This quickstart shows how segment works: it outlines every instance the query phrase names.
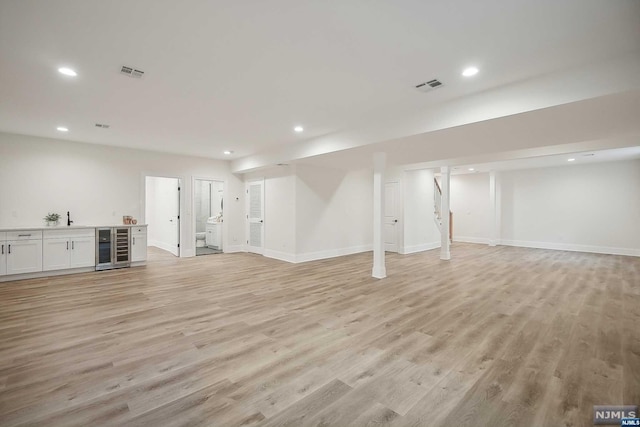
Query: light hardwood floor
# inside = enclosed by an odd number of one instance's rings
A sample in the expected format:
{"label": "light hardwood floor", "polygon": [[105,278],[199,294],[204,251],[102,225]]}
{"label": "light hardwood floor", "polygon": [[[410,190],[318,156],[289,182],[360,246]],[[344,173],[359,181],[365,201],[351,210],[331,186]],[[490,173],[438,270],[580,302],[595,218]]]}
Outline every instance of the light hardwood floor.
{"label": "light hardwood floor", "polygon": [[0,425],[93,426],[234,426],[238,425],[291,426],[440,426],[592,426],[592,404],[640,404],[640,258],[454,243],[451,262],[440,262],[437,250],[406,256],[388,255],[388,279],[370,279],[371,253],[295,265],[244,253],[180,259],[152,250],[148,267],[0,284]]}

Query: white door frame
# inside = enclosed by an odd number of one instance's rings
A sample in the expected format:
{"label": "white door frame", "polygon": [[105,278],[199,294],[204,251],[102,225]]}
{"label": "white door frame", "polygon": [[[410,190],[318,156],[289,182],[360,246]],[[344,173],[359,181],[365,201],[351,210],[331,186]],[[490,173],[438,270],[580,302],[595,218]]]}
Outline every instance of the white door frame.
{"label": "white door frame", "polygon": [[185,257],[185,251],[182,250],[185,247],[183,239],[185,235],[183,228],[183,222],[182,220],[184,216],[183,207],[186,206],[185,198],[186,192],[183,184],[186,182],[185,178],[181,176],[161,174],[150,172],[141,172],[141,181],[140,190],[141,197],[139,202],[141,207],[140,210],[141,214],[141,218],[143,218],[146,224],[146,177],[159,178],[169,178],[178,180],[179,188],[179,207],[178,230],[178,257]]}
{"label": "white door frame", "polygon": [[[198,176],[192,176],[191,185],[191,193],[192,231],[194,250],[194,257],[196,254],[195,242],[196,226],[195,203],[195,181],[198,180],[222,182],[223,184],[223,200],[227,198],[227,181],[226,179]],[[222,226],[223,234],[222,238],[223,242],[223,246],[222,250],[224,253],[228,246],[228,223],[226,215],[227,209],[223,208],[223,221]]]}
{"label": "white door frame", "polygon": [[[265,216],[265,178],[259,178],[246,181],[245,186],[246,197],[245,198],[246,202],[245,206],[246,226],[246,251],[259,254],[264,254],[265,240],[265,229],[266,225]],[[250,229],[251,219],[249,218],[250,206],[249,188],[252,183],[260,183],[262,190],[261,194],[262,212],[262,216],[261,221],[262,225],[261,230],[261,247],[256,247],[250,246]]]}

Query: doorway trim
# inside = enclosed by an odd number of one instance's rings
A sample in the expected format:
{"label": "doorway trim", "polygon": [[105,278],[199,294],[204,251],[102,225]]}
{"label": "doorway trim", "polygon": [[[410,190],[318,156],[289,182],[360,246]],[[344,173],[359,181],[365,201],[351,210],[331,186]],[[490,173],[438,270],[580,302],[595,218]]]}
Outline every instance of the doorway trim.
{"label": "doorway trim", "polygon": [[[193,241],[193,256],[196,256],[195,240],[196,228],[195,201],[195,181],[200,180],[222,182],[223,184],[223,200],[226,200],[225,205],[229,207],[227,180],[219,178],[202,176],[192,176],[191,183],[191,226]],[[223,235],[223,247],[222,252],[226,253],[229,246],[228,234],[228,226],[227,209],[223,207],[223,221],[222,225]]]}
{"label": "doorway trim", "polygon": [[186,206],[185,196],[186,192],[184,186],[186,181],[183,176],[175,175],[169,175],[160,173],[146,172],[141,172],[140,185],[140,201],[139,199],[141,218],[144,218],[144,222],[146,223],[146,177],[159,178],[169,178],[178,180],[179,188],[179,196],[178,241],[178,257],[184,257],[188,256],[185,252],[185,243],[184,239],[185,233],[185,221],[181,220],[184,218],[184,206]]}

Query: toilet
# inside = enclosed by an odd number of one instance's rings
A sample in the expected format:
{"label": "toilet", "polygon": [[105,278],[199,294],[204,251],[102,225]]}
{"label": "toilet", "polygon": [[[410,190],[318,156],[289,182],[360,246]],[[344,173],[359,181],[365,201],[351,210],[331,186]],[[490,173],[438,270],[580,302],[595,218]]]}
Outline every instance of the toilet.
{"label": "toilet", "polygon": [[196,247],[205,247],[206,243],[206,232],[197,232],[196,235]]}

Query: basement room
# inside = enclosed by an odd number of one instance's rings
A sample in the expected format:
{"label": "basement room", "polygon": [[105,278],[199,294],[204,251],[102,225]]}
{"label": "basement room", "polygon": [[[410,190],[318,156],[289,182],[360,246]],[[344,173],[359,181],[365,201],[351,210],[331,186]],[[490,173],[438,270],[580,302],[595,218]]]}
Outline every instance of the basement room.
{"label": "basement room", "polygon": [[388,426],[392,427],[640,425],[640,0],[334,1],[0,0],[0,427],[50,426],[265,426]]}

